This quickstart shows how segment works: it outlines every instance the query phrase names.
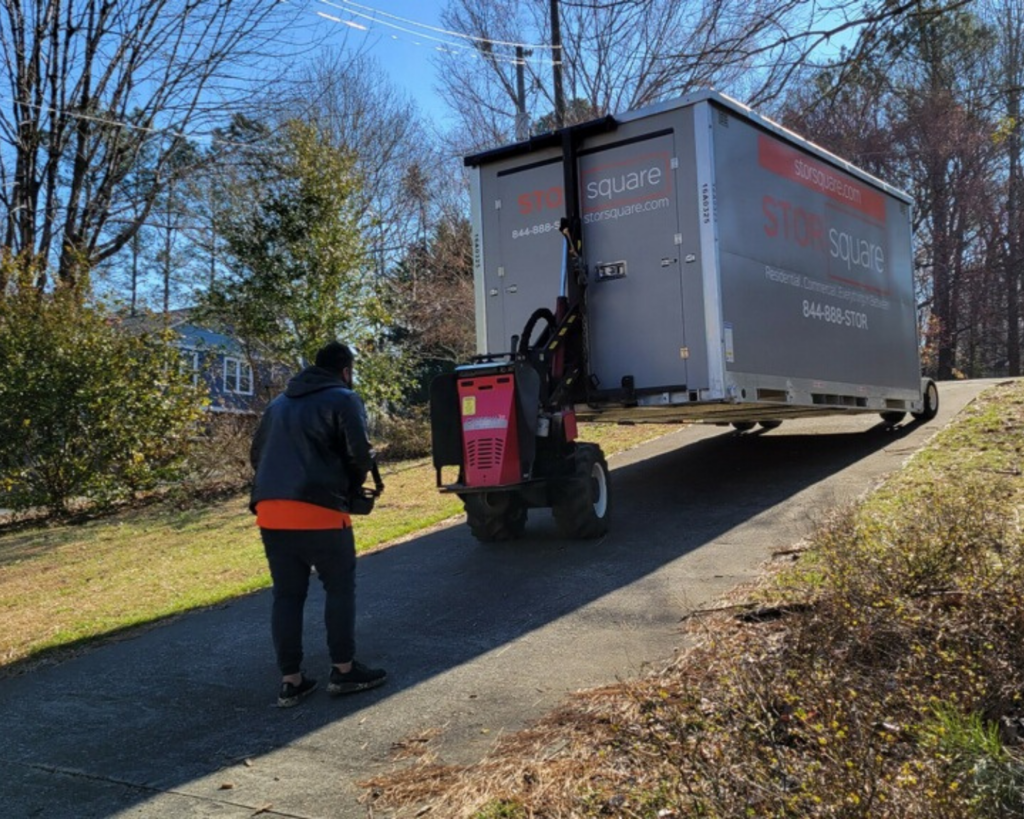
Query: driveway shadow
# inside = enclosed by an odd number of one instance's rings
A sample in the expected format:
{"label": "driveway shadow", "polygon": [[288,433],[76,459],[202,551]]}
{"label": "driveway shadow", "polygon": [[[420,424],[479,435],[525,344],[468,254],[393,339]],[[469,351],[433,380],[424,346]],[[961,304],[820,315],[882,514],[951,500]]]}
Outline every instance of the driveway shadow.
{"label": "driveway shadow", "polygon": [[[46,816],[110,816],[110,784],[116,785],[118,811],[244,760],[273,752],[298,742],[315,743],[317,732],[362,711],[387,709],[389,699],[511,642],[653,572],[854,463],[900,440],[912,427],[888,431],[877,428],[846,434],[787,434],[785,427],[766,435],[687,431],[676,433],[680,447],[613,470],[614,512],[612,533],[600,540],[572,542],[559,538],[548,511],[534,511],[523,541],[481,546],[464,524],[444,529],[360,558],[358,573],[360,658],[390,669],[388,686],[346,701],[314,700],[285,713],[271,707],[276,683],[268,631],[269,593],[263,592],[216,609],[196,613],[123,642],[107,645],[59,665],[0,682],[0,760],[4,760],[8,808],[31,807]],[[322,597],[314,592],[307,606],[307,667],[327,668],[320,623]]]}

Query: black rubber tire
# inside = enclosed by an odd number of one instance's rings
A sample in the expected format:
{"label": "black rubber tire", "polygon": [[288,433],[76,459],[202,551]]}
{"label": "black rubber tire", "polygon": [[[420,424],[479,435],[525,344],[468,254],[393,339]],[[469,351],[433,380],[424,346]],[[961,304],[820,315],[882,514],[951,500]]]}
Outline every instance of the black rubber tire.
{"label": "black rubber tire", "polygon": [[520,497],[513,492],[490,492],[464,495],[463,500],[468,524],[474,537],[480,542],[487,543],[513,540],[521,537],[525,529],[528,516],[527,507]]}
{"label": "black rubber tire", "polygon": [[766,431],[775,429],[782,425],[782,420],[766,420],[759,422],[759,426]]}
{"label": "black rubber tire", "polygon": [[732,426],[736,431],[740,432],[744,432],[752,430],[755,426],[755,422],[743,421],[745,422],[733,422]]}
{"label": "black rubber tire", "polygon": [[920,422],[925,422],[933,420],[937,415],[939,408],[939,394],[936,382],[932,378],[924,379],[922,394],[923,392],[924,405],[921,413],[913,413],[913,417]]}
{"label": "black rubber tire", "polygon": [[585,443],[576,445],[574,456],[574,477],[559,488],[552,509],[556,523],[563,536],[574,539],[591,539],[603,536],[608,531],[611,509],[611,501],[609,472],[605,458],[599,446]]}
{"label": "black rubber tire", "polygon": [[906,415],[906,411],[887,411],[880,413],[880,417],[881,417],[886,426],[892,427],[897,425],[902,422]]}

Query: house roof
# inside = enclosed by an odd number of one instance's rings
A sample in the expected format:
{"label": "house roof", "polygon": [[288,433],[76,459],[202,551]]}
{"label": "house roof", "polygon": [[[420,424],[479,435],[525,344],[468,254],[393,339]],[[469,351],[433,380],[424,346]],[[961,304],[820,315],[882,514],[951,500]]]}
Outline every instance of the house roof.
{"label": "house roof", "polygon": [[238,355],[242,355],[244,351],[239,340],[222,328],[216,328],[192,322],[191,318],[195,311],[191,307],[162,313],[147,314],[124,319],[124,326],[138,328],[142,330],[158,330],[164,327],[170,328],[180,337],[175,346],[191,350],[209,350]]}
{"label": "house roof", "polygon": [[238,340],[226,334],[206,327],[185,323],[180,323],[171,327],[181,338],[180,346],[187,349],[208,350],[215,350],[227,353],[243,354],[242,347]]}

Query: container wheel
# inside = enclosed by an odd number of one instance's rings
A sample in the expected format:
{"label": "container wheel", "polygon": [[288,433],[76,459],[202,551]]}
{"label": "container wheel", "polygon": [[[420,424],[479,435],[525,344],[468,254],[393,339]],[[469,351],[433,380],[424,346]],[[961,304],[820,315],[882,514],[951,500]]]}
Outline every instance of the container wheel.
{"label": "container wheel", "polygon": [[611,508],[609,472],[603,452],[597,444],[576,444],[574,456],[574,476],[559,488],[552,507],[553,515],[561,533],[566,537],[577,539],[592,539],[607,534]]}
{"label": "container wheel", "polygon": [[912,414],[917,421],[926,422],[935,418],[939,409],[939,394],[936,382],[932,378],[924,379],[923,388],[923,408],[921,412]]}
{"label": "container wheel", "polygon": [[740,432],[744,432],[752,430],[755,426],[755,422],[744,421],[742,422],[733,422],[732,425],[734,429]]}
{"label": "container wheel", "polygon": [[901,422],[905,417],[906,413],[902,411],[897,411],[887,411],[880,413],[880,415],[885,425],[891,427],[895,426]]}
{"label": "container wheel", "polygon": [[527,521],[528,511],[524,502],[515,492],[500,492],[476,493],[462,496],[469,526],[473,535],[478,541],[486,543],[513,540],[522,536]]}
{"label": "container wheel", "polygon": [[768,420],[760,421],[759,424],[762,429],[767,431],[778,428],[782,424],[782,420],[776,420]]}

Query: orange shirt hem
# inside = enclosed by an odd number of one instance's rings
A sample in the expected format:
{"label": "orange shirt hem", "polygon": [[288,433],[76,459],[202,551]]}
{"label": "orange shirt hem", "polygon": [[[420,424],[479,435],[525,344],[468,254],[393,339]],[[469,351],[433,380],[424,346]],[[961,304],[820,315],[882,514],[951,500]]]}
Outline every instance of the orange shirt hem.
{"label": "orange shirt hem", "polygon": [[256,503],[256,524],[261,528],[283,530],[323,530],[351,528],[351,519],[348,513],[305,502],[292,500],[263,500]]}

